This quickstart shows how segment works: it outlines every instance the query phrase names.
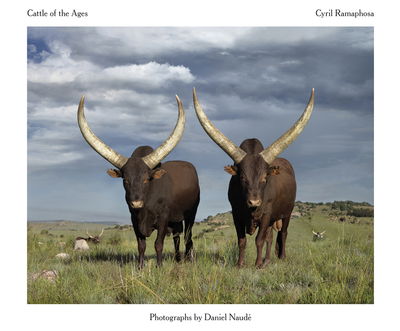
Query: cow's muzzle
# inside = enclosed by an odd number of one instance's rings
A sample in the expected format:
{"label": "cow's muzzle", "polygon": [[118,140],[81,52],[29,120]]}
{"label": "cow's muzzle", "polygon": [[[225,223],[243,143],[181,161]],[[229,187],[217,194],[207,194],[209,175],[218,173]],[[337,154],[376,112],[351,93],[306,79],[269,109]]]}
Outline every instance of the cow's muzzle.
{"label": "cow's muzzle", "polygon": [[136,201],[131,201],[130,204],[131,207],[135,209],[138,209],[143,208],[144,204],[143,200],[134,200]]}
{"label": "cow's muzzle", "polygon": [[260,206],[262,201],[259,199],[254,200],[250,199],[247,201],[248,207],[258,207]]}

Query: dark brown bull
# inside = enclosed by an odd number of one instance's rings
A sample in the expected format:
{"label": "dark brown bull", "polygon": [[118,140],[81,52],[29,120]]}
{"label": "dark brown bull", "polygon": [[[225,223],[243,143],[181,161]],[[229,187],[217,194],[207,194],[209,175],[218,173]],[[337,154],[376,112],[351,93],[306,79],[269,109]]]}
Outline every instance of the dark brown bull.
{"label": "dark brown bull", "polygon": [[157,228],[157,237],[155,243],[155,248],[157,256],[157,265],[162,266],[162,253],[165,236],[172,231],[175,249],[175,260],[180,261],[179,245],[180,241],[180,234],[183,230],[183,220],[185,224],[185,257],[192,260],[193,243],[192,238],[192,229],[200,197],[197,173],[193,165],[184,161],[172,161],[161,164],[160,162],[172,151],[183,135],[185,120],[185,116],[182,102],[177,98],[179,114],[175,129],[168,139],[155,150],[148,146],[141,146],[136,149],[129,158],[120,155],[95,136],[89,127],[84,116],[84,98],[82,97],[78,110],[78,123],[83,136],[90,146],[103,157],[118,169],[109,169],[106,173],[115,178],[122,178],[125,191],[125,198],[131,214],[131,220],[138,243],[139,259],[138,264],[141,269],[144,264],[144,255],[146,247],[146,237],[150,236],[153,231]]}
{"label": "dark brown bull", "polygon": [[75,238],[74,250],[89,250],[90,248],[88,244],[90,242],[95,243],[93,244],[98,244],[100,243],[100,239],[104,232],[104,228],[103,228],[100,234],[95,236],[90,235],[87,230],[87,232],[86,232],[88,237],[82,237],[80,236]]}
{"label": "dark brown bull", "polygon": [[104,228],[103,228],[100,234],[94,236],[89,234],[87,229],[86,233],[88,237],[82,237],[80,236],[75,238],[75,240],[84,240],[88,242],[93,242],[94,244],[98,244],[100,243],[100,239],[104,232]]}
{"label": "dark brown bull", "polygon": [[[279,258],[286,258],[285,247],[287,231],[296,196],[296,184],[294,171],[288,160],[276,157],[295,140],[307,123],[311,115],[314,102],[314,90],[313,90],[308,104],[303,114],[290,129],[266,149],[262,145],[258,139],[247,139],[238,147],[217,129],[207,118],[198,101],[195,90],[193,90],[194,107],[199,120],[206,133],[234,160],[234,165],[225,167],[225,171],[232,175],[229,186],[228,197],[232,207],[232,212],[238,238],[239,256],[237,264],[239,267],[243,265],[246,242],[246,232],[251,235],[259,227],[256,238],[257,256],[255,263],[257,267],[266,266],[270,261],[270,254],[272,243],[272,229],[275,228],[278,232],[275,251]],[[267,242],[265,259],[262,259],[262,251],[265,241]]]}

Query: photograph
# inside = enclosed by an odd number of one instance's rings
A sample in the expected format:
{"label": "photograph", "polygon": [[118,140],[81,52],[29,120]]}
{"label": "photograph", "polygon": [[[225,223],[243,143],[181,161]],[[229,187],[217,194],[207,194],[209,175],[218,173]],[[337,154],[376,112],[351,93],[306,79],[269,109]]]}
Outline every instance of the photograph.
{"label": "photograph", "polygon": [[[27,140],[27,234],[26,238],[27,304],[159,304],[241,305],[290,304],[374,304],[374,26],[268,26],[258,26],[26,26]],[[250,318],[249,310],[222,312],[210,310],[200,318],[211,321],[244,321]],[[147,318],[168,320],[168,316],[155,312]]]}

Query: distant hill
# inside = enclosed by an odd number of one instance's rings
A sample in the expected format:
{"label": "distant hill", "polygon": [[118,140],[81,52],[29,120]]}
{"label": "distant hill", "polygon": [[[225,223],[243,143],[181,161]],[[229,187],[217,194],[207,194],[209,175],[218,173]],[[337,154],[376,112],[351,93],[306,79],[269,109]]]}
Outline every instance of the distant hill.
{"label": "distant hill", "polygon": [[[322,202],[314,203],[316,202],[306,202],[296,201],[294,209],[292,213],[292,219],[303,217],[307,218],[312,216],[315,212],[321,213],[333,220],[347,221],[346,219],[352,222],[356,222],[357,218],[373,218],[374,214],[374,206],[366,202],[355,202],[346,200],[348,201],[337,201],[324,203]],[[219,213],[213,216],[209,216],[201,221],[215,226],[233,223],[233,220],[231,211],[226,211],[228,212]]]}
{"label": "distant hill", "polygon": [[[358,217],[369,217],[373,218],[374,214],[374,206],[367,202],[355,202],[347,200],[346,201],[322,202],[308,202],[296,201],[292,216],[292,220],[301,217],[310,217],[312,211],[317,209],[332,219],[339,219],[347,216],[348,218],[353,220]],[[86,224],[89,225],[99,225],[110,226],[129,225],[132,223],[124,223],[112,221],[84,221],[62,220],[28,220],[28,223],[42,224],[50,224],[54,227],[62,227],[76,225],[81,225],[78,227],[82,227]],[[216,225],[215,226],[233,223],[231,210],[226,212],[222,212],[215,215],[210,215],[202,220],[196,220],[196,223],[200,223],[204,222]]]}
{"label": "distant hill", "polygon": [[64,220],[28,220],[28,223],[32,222],[33,223],[54,223],[65,224],[84,223],[91,223],[109,225],[117,225],[122,223],[111,221],[82,221]]}
{"label": "distant hill", "polygon": [[85,235],[88,230],[91,233],[99,233],[102,229],[113,228],[120,225],[115,222],[85,222],[61,220],[47,220],[45,221],[28,221],[27,225],[28,227],[28,232],[35,233],[46,233],[53,236],[57,236],[61,234],[76,234]]}

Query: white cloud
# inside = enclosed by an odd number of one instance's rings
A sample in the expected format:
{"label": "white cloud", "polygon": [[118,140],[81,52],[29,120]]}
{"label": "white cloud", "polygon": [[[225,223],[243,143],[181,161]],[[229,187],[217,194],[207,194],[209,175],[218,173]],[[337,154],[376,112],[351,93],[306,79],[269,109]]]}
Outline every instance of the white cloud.
{"label": "white cloud", "polygon": [[61,131],[59,126],[54,126],[56,127],[44,128],[36,130],[29,139],[28,150],[28,161],[29,169],[32,171],[56,165],[63,164],[78,160],[84,157],[84,154],[74,148],[74,136],[76,136],[76,132],[72,126],[63,126]]}
{"label": "white cloud", "polygon": [[36,105],[34,109],[30,112],[29,116],[29,120],[31,123],[38,122],[47,123],[51,122],[55,122],[59,123],[63,122],[66,124],[76,121],[76,116],[77,106],[69,106],[51,107],[44,105]]}
{"label": "white cloud", "polygon": [[93,72],[99,70],[99,68],[90,62],[84,61],[75,61],[70,58],[71,49],[59,42],[53,42],[49,44],[52,54],[48,54],[40,63],[28,62],[28,81],[35,83],[63,83],[72,82],[83,72]]}
{"label": "white cloud", "polygon": [[134,29],[116,28],[109,29],[99,28],[95,31],[102,37],[109,38],[113,40],[117,40],[123,43],[120,48],[124,52],[130,52],[134,54],[151,55],[170,54],[176,52],[186,51],[191,52],[205,52],[213,48],[224,49],[233,47],[238,40],[249,32],[251,28],[150,28],[138,28]]}
{"label": "white cloud", "polygon": [[140,84],[148,88],[160,87],[174,81],[179,81],[185,83],[193,82],[194,78],[189,69],[183,66],[172,66],[168,64],[161,64],[154,62],[150,62],[148,63],[139,65],[135,64],[122,66],[109,67],[99,71],[91,75],[87,75],[81,80],[87,83],[94,82],[98,84],[102,82],[111,85],[116,82],[125,82],[128,84]]}
{"label": "white cloud", "polygon": [[[70,83],[78,80],[79,81],[88,84],[95,82],[97,87],[100,82],[107,82],[108,85],[117,82],[139,83],[149,87],[158,87],[173,81],[180,81],[184,83],[188,83],[193,82],[194,78],[189,69],[181,65],[175,66],[165,63],[161,64],[153,61],[143,64],[132,64],[120,66],[115,66],[103,68],[85,60],[76,60],[71,57],[71,48],[60,42],[53,41],[49,45],[51,52],[42,62],[38,63],[31,61],[28,64],[28,81],[34,83]],[[30,50],[36,52],[36,47],[31,45]]]}

